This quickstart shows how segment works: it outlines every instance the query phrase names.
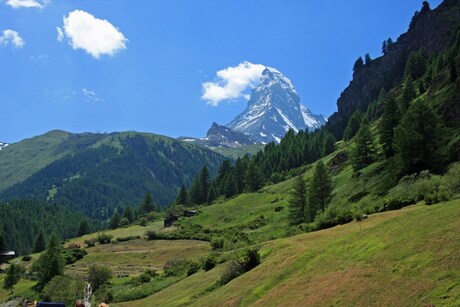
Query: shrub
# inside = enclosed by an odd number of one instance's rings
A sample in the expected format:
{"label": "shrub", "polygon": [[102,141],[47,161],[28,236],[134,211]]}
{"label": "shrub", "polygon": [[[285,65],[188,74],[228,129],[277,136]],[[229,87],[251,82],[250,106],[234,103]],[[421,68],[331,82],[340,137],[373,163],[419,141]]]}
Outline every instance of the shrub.
{"label": "shrub", "polygon": [[209,271],[210,270],[216,266],[216,261],[215,257],[209,256],[203,261],[203,265],[202,267],[205,271]]}
{"label": "shrub", "polygon": [[119,223],[118,226],[121,227],[128,226],[130,223],[128,219],[129,218],[124,217],[122,218],[121,218]]}
{"label": "shrub", "polygon": [[120,237],[116,238],[116,241],[119,242],[124,242],[133,240],[140,239],[140,238],[139,234],[138,236],[134,236]]}
{"label": "shrub", "polygon": [[73,306],[76,300],[81,298],[84,294],[84,283],[82,280],[78,279],[68,276],[62,276],[58,275],[53,278],[44,288],[42,292],[44,300],[47,301],[62,302],[69,306]]}
{"label": "shrub", "polygon": [[233,279],[251,270],[260,264],[260,256],[258,250],[254,249],[251,249],[246,251],[245,255],[242,258],[231,261],[230,263],[224,272],[219,282],[219,283],[223,285],[227,283]]}
{"label": "shrub", "polygon": [[274,212],[280,212],[281,211],[286,207],[282,206],[276,206],[274,210],[276,211]]}
{"label": "shrub", "polygon": [[193,267],[195,268],[198,267],[198,268],[195,272],[199,269],[199,265],[191,261],[187,260],[173,260],[175,261],[168,262],[165,266],[165,271],[164,269],[165,276],[169,277],[172,276],[181,276],[187,274],[188,276],[190,270],[190,272],[194,271],[189,269]]}
{"label": "shrub", "polygon": [[211,245],[213,249],[214,250],[218,250],[223,248],[225,243],[223,238],[221,237],[216,237],[211,240]]}
{"label": "shrub", "polygon": [[146,226],[148,222],[147,218],[143,217],[139,219],[140,223],[140,226]]}
{"label": "shrub", "polygon": [[88,270],[88,280],[92,285],[93,289],[96,291],[100,287],[103,285],[107,284],[112,277],[112,272],[110,268],[103,266],[91,266]]}
{"label": "shrub", "polygon": [[75,263],[77,261],[83,258],[87,253],[84,249],[78,248],[74,248],[76,249],[65,249],[63,253],[64,254],[65,262],[66,265]]}
{"label": "shrub", "polygon": [[105,233],[100,233],[98,236],[97,241],[101,244],[109,244],[111,241],[113,237],[112,235],[109,235]]}
{"label": "shrub", "polygon": [[138,276],[137,277],[133,277],[129,283],[134,285],[138,285],[147,283],[151,282],[153,277],[157,276],[156,272],[153,270],[146,270]]}
{"label": "shrub", "polygon": [[103,286],[93,293],[96,299],[96,301],[101,302],[107,303],[107,304],[113,301],[113,294],[109,287],[105,286]]}
{"label": "shrub", "polygon": [[30,255],[29,255],[25,255],[21,258],[23,262],[24,261],[27,262],[33,259],[32,258]]}
{"label": "shrub", "polygon": [[147,232],[146,230],[145,236],[146,236],[148,240],[154,240],[159,238],[159,237],[155,231],[153,230],[148,230]]}
{"label": "shrub", "polygon": [[85,240],[84,242],[87,248],[92,247],[94,247],[95,246],[95,242],[98,240],[94,238],[91,239]]}
{"label": "shrub", "polygon": [[187,271],[187,276],[190,276],[199,271],[200,267],[201,266],[197,263],[193,262],[191,262]]}

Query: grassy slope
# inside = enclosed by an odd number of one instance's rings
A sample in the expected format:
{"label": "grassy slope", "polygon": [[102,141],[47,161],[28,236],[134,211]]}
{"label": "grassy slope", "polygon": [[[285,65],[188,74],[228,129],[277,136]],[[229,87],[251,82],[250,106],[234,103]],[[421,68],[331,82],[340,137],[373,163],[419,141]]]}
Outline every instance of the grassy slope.
{"label": "grassy slope", "polygon": [[55,150],[58,145],[68,138],[69,133],[63,131],[55,130],[47,133],[41,136],[37,136],[20,142],[12,144],[0,152],[0,180],[0,190],[4,189],[20,181],[24,180],[37,171],[49,164],[65,155],[67,151],[56,152]]}
{"label": "grassy slope", "polygon": [[388,305],[409,306],[430,304],[452,306],[458,306],[460,302],[460,263],[458,234],[460,230],[460,199],[432,206],[416,205],[399,210],[371,215],[369,219],[359,223],[355,222],[325,230],[267,242],[262,245],[261,252],[264,261],[260,266],[213,292],[203,291],[213,282],[219,278],[223,269],[222,265],[206,273],[200,272],[143,300],[115,305],[120,306],[170,306],[188,304],[199,306],[222,305],[277,305],[281,306],[334,305],[364,306],[375,305]]}

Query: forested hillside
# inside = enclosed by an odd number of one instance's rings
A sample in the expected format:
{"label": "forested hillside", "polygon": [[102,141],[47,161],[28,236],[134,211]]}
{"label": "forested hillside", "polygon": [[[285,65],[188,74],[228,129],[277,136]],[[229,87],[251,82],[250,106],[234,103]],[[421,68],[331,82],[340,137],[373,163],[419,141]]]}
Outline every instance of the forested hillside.
{"label": "forested hillside", "polygon": [[[129,204],[137,207],[145,193],[150,192],[155,203],[164,206],[173,200],[182,183],[189,184],[192,178],[203,166],[207,166],[213,175],[223,158],[214,152],[168,138],[151,134],[131,133],[114,133],[109,135],[97,134],[69,134],[68,138],[54,146],[54,152],[65,152],[66,154],[45,166],[23,181],[1,192],[0,197],[4,200],[31,198],[60,204],[94,218],[102,220],[109,218],[117,207],[121,208]],[[21,148],[21,143],[12,145],[1,153],[0,159],[9,157],[9,150],[14,152],[27,151],[28,142],[24,142],[25,149]]]}

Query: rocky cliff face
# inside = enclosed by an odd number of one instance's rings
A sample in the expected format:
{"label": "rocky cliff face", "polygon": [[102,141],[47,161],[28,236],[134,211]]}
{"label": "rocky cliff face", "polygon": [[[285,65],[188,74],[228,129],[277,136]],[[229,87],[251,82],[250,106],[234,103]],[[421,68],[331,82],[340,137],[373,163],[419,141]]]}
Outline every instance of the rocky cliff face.
{"label": "rocky cliff face", "polygon": [[436,54],[446,49],[451,41],[453,34],[460,25],[460,1],[456,0],[446,0],[434,10],[423,9],[413,17],[408,31],[400,36],[395,43],[391,45],[385,55],[375,59],[360,69],[354,72],[352,80],[349,85],[341,94],[337,102],[338,111],[333,114],[328,120],[328,128],[334,134],[336,138],[340,139],[351,115],[354,111],[359,110],[365,111],[369,103],[377,98],[382,88],[389,89],[401,82],[404,72],[405,65],[411,53],[424,47],[429,54]]}

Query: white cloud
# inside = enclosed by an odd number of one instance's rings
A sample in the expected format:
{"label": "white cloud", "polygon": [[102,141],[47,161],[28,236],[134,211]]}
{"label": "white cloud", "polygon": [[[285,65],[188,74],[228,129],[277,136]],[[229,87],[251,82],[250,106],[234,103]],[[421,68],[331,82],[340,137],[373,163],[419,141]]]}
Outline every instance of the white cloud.
{"label": "white cloud", "polygon": [[86,101],[89,102],[96,102],[103,101],[103,99],[99,98],[95,91],[89,90],[85,88],[82,88],[82,92],[85,97]]}
{"label": "white cloud", "polygon": [[228,67],[217,72],[217,79],[213,82],[206,82],[202,84],[203,92],[202,99],[208,101],[208,104],[216,106],[221,102],[225,100],[230,100],[240,98],[240,97],[247,98],[247,94],[243,92],[250,87],[252,87],[260,80],[262,73],[266,66],[259,64],[255,64],[245,61],[234,67]]}
{"label": "white cloud", "polygon": [[6,46],[10,44],[15,47],[17,48],[21,48],[24,46],[25,42],[19,35],[19,33],[13,30],[9,29],[3,31],[1,36],[0,37],[0,44]]}
{"label": "white cloud", "polygon": [[15,9],[18,8],[42,8],[50,1],[48,0],[7,0],[6,3],[8,5]]}
{"label": "white cloud", "polygon": [[57,40],[61,42],[64,40],[64,33],[62,29],[63,28],[57,27],[56,28],[58,34],[57,39]]}
{"label": "white cloud", "polygon": [[99,19],[84,11],[80,10],[75,10],[63,17],[63,26],[57,28],[58,34],[57,40],[62,41],[66,38],[73,49],[82,49],[95,58],[99,59],[101,55],[113,55],[118,51],[126,49],[126,45],[125,44],[127,40],[122,33],[107,20]]}

